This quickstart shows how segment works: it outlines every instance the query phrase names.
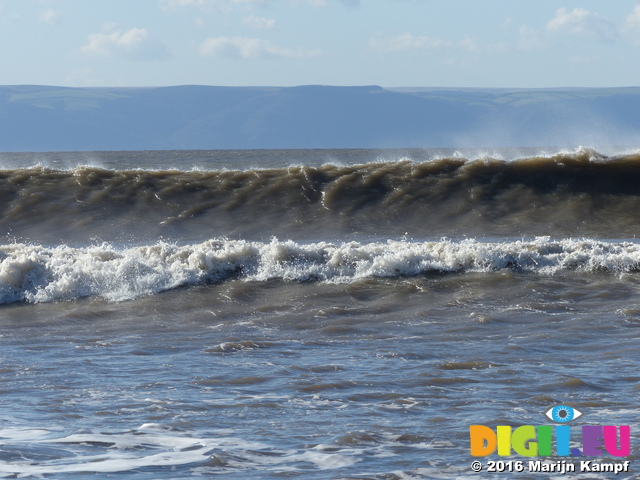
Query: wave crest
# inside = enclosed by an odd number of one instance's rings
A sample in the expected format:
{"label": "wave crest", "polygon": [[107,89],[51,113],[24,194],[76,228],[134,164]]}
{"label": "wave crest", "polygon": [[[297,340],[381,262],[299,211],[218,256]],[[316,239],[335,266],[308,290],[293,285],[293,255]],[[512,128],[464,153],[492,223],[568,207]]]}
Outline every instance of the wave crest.
{"label": "wave crest", "polygon": [[195,242],[216,236],[259,239],[274,237],[316,239],[311,230],[327,232],[330,238],[342,238],[356,232],[394,237],[406,233],[421,238],[445,235],[539,235],[631,238],[640,226],[636,213],[640,207],[640,153],[609,157],[585,148],[576,151],[509,161],[492,158],[470,160],[455,155],[419,163],[409,159],[352,165],[293,166],[286,168],[204,171],[150,170],[112,170],[83,166],[67,172],[40,167],[0,171],[0,226],[18,238],[34,238],[38,243],[76,240],[85,244],[92,238],[149,242],[160,237]]}
{"label": "wave crest", "polygon": [[640,245],[630,242],[609,242],[585,239],[554,240],[543,236],[532,241],[484,242],[476,240],[419,242],[405,241],[328,243],[324,242],[304,244],[291,241],[252,242],[240,240],[212,239],[198,244],[182,246],[162,242],[149,246],[120,249],[107,244],[80,248],[66,246],[52,247],[18,244],[0,247],[0,303],[27,302],[39,303],[93,296],[112,301],[124,301],[188,285],[223,282],[232,278],[244,281],[261,282],[278,279],[283,281],[349,283],[368,278],[412,276],[439,272],[490,272],[504,269],[548,275],[564,271],[619,274],[638,271],[640,267]]}

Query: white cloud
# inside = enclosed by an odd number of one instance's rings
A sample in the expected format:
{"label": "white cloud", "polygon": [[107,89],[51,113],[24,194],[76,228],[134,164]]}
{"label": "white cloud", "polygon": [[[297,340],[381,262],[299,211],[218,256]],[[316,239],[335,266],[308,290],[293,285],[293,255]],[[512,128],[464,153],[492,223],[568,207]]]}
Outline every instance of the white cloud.
{"label": "white cloud", "polygon": [[252,16],[243,18],[243,24],[244,24],[253,28],[262,29],[271,29],[275,28],[276,21],[272,18],[268,18]]}
{"label": "white cloud", "polygon": [[624,29],[627,34],[630,38],[633,43],[640,44],[640,5],[638,5],[634,8],[633,12],[628,15],[625,20],[625,25]]}
{"label": "white cloud", "polygon": [[626,20],[627,26],[636,28],[640,29],[640,4],[634,8],[633,12],[628,15],[627,14]]}
{"label": "white cloud", "polygon": [[169,56],[167,48],[165,44],[150,37],[148,31],[142,28],[133,28],[127,31],[123,31],[116,29],[108,33],[100,33],[88,35],[88,43],[81,48],[81,52],[87,55],[96,56],[106,56],[133,60],[150,61],[161,60],[165,59]]}
{"label": "white cloud", "polygon": [[258,38],[236,37],[216,37],[205,40],[200,46],[200,52],[201,56],[246,59],[275,58],[307,58],[319,56],[321,51],[317,50],[295,49],[275,45],[268,41]]}
{"label": "white cloud", "polygon": [[62,19],[62,15],[61,12],[50,9],[48,9],[42,12],[41,12],[38,18],[39,22],[47,23],[51,25],[56,25],[60,23]]}
{"label": "white cloud", "polygon": [[565,8],[560,8],[556,13],[555,17],[548,22],[547,26],[547,30],[552,31],[567,31],[574,34],[584,34],[595,37],[600,40],[606,42],[614,42],[618,36],[615,24],[609,20],[597,14],[581,8],[576,8],[570,12]]}

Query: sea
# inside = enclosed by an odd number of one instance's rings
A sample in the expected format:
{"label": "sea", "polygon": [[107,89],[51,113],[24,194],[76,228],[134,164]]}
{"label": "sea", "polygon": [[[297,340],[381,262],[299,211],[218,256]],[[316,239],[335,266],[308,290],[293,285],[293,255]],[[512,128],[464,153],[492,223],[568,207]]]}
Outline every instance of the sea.
{"label": "sea", "polygon": [[[527,457],[517,454],[475,457],[470,454],[470,426],[555,425],[546,415],[553,406],[565,405],[581,414],[572,424],[572,447],[580,448],[581,425],[630,426],[630,454],[622,459],[603,451],[601,457],[543,456],[541,462],[631,462],[628,471],[618,474],[583,471],[579,478],[637,478],[640,461],[640,148],[546,148],[465,150],[409,149],[163,151],[0,153],[0,478],[77,479],[330,479],[351,480],[565,478],[571,475],[531,473]],[[509,469],[523,460],[524,471],[491,471],[491,465]],[[473,461],[481,461],[482,473],[472,471]]]}

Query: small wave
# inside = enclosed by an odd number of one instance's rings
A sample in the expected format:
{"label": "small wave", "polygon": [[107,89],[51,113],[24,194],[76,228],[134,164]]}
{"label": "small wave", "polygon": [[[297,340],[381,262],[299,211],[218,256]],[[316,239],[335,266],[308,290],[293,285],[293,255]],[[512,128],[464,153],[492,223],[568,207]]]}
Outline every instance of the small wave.
{"label": "small wave", "polygon": [[530,241],[482,242],[477,240],[416,242],[406,241],[328,243],[322,242],[305,244],[292,241],[251,242],[240,240],[213,239],[197,244],[182,246],[162,242],[143,247],[117,248],[107,244],[80,248],[65,246],[51,247],[17,244],[0,247],[0,303],[26,302],[39,303],[95,296],[111,301],[124,301],[188,285],[223,282],[233,278],[248,282],[263,282],[275,279],[299,282],[353,283],[365,278],[411,276],[433,273],[491,272],[501,270],[511,270],[548,275],[564,271],[619,274],[640,271],[640,245],[632,242],[609,242],[585,239],[554,240],[543,237]]}

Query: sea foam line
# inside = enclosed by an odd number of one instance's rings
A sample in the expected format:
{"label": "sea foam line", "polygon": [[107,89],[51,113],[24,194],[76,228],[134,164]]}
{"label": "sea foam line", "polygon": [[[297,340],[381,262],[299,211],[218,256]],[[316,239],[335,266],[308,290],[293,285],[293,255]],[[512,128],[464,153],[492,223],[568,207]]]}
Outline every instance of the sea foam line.
{"label": "sea foam line", "polygon": [[161,242],[149,246],[121,248],[106,244],[77,248],[64,245],[55,247],[21,244],[0,246],[0,303],[27,302],[37,303],[96,296],[112,301],[124,301],[184,286],[206,282],[217,283],[232,278],[257,282],[278,279],[286,281],[315,281],[335,283],[349,283],[367,278],[411,276],[436,272],[488,272],[505,269],[548,275],[563,271],[622,274],[640,270],[640,244],[629,242],[612,242],[588,239],[552,240],[546,236],[529,241],[484,242],[473,239],[458,241],[446,240],[422,242],[399,240],[365,243],[352,242],[338,243],[320,242],[307,244],[273,239],[269,242],[253,242],[241,240],[210,239],[202,243],[182,246]]}

